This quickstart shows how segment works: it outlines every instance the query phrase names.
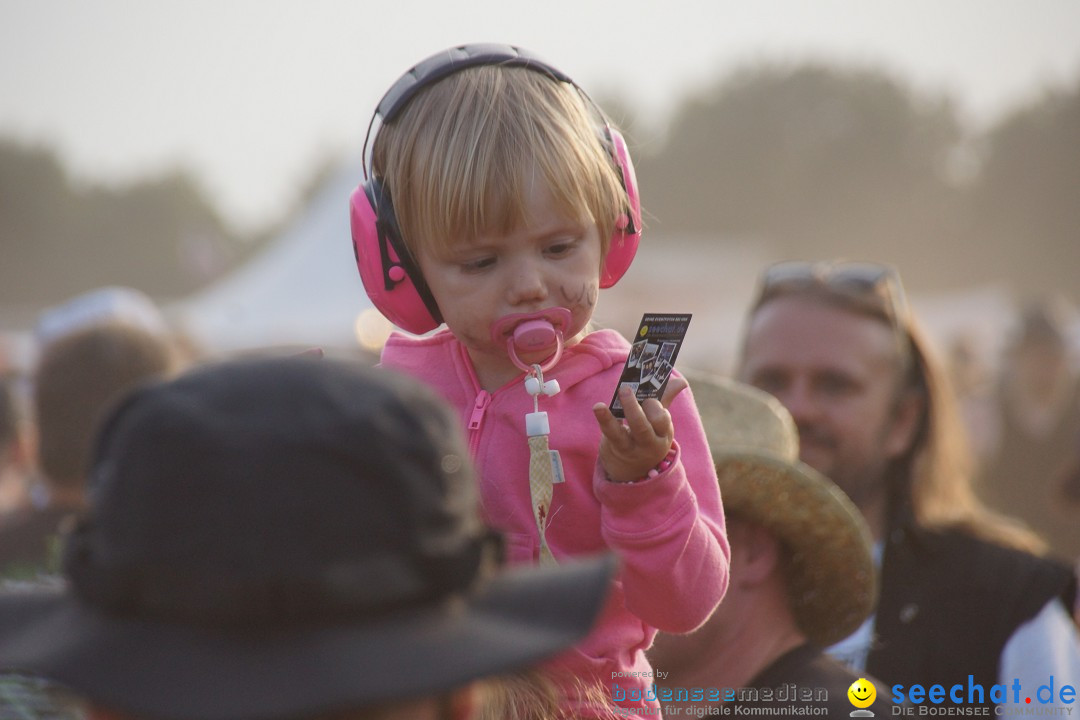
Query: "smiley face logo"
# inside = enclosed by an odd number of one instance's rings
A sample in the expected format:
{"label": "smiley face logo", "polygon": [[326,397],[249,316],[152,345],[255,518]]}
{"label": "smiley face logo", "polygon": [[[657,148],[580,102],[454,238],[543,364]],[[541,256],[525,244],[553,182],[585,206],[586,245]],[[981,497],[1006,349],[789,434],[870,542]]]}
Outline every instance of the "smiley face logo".
{"label": "smiley face logo", "polygon": [[858,678],[849,688],[847,693],[850,703],[857,708],[866,708],[875,702],[876,696],[876,689],[873,684],[869,682],[864,678]]}

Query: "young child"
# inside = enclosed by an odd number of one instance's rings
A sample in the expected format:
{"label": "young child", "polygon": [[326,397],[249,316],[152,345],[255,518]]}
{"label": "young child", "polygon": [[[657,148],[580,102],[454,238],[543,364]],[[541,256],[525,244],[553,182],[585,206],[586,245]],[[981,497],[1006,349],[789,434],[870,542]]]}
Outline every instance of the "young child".
{"label": "young child", "polygon": [[[688,633],[706,621],[726,590],[729,554],[716,475],[693,399],[682,378],[674,375],[665,398],[638,403],[632,392],[619,394],[627,418],[620,422],[607,408],[630,347],[619,333],[588,327],[601,289],[615,283],[632,261],[640,227],[636,183],[623,140],[588,97],[565,75],[522,49],[501,45],[475,45],[447,50],[415,66],[387,92],[371,123],[378,122],[363,183],[352,196],[353,243],[366,289],[377,307],[398,326],[417,334],[447,327],[422,337],[393,334],[384,348],[381,364],[413,374],[436,388],[460,411],[479,470],[484,516],[506,536],[510,562],[566,563],[574,557],[609,550],[619,555],[620,570],[599,627],[571,654],[553,662],[555,676],[600,686],[618,705],[640,712],[660,713],[651,691],[653,673],[644,655],[657,630]],[[546,490],[536,488],[537,464],[552,470]],[[539,451],[529,444],[542,435],[550,443]],[[598,710],[573,706],[576,715],[596,715]]]}

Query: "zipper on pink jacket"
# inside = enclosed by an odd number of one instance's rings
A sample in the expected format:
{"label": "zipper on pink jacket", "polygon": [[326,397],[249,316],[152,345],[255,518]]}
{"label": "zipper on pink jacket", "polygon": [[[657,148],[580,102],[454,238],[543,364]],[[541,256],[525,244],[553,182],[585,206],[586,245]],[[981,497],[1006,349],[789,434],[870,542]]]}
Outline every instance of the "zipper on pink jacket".
{"label": "zipper on pink jacket", "polygon": [[473,407],[467,428],[473,432],[473,437],[479,434],[478,432],[482,424],[486,410],[490,406],[491,400],[491,394],[484,390],[480,390],[479,394],[475,398]]}
{"label": "zipper on pink jacket", "polygon": [[518,383],[518,379],[509,382],[493,392],[489,392],[482,388],[471,361],[464,346],[459,343],[460,359],[472,385],[473,390],[477,393],[475,397],[467,426],[468,432],[468,444],[471,457],[475,460],[479,448],[483,423],[487,409],[491,404],[495,393],[499,393]]}
{"label": "zipper on pink jacket", "polygon": [[491,404],[492,394],[482,388],[471,362],[463,345],[459,344],[460,359],[465,369],[476,395],[474,401],[468,424],[468,443],[471,457],[475,459],[479,448],[481,429],[486,411]]}

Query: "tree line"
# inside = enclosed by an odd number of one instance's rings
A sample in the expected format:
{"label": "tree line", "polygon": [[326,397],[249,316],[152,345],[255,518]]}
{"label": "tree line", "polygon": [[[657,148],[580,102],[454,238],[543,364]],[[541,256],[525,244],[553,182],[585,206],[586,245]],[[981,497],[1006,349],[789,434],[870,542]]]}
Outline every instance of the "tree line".
{"label": "tree line", "polygon": [[661,143],[649,143],[637,163],[642,195],[650,210],[653,232],[694,237],[700,242],[755,241],[768,243],[777,255],[790,258],[842,257],[893,262],[913,286],[936,290],[979,283],[1001,283],[1024,295],[1054,290],[1078,298],[1076,268],[1080,267],[1080,71],[1070,88],[1051,89],[978,133],[965,126],[952,99],[918,92],[902,80],[878,70],[799,65],[761,64],[739,70],[681,106]]}
{"label": "tree line", "polygon": [[[880,70],[823,65],[759,63],[742,68],[682,102],[660,139],[635,143],[634,107],[615,99],[635,157],[650,234],[669,241],[766,243],[776,255],[795,258],[841,257],[895,262],[914,288],[937,289],[986,282],[1004,282],[1023,294],[1053,289],[1078,298],[1075,268],[1080,267],[1080,71],[1071,87],[1050,89],[980,132],[966,126],[951,98],[917,91],[903,80]],[[47,304],[103,284],[129,284],[160,298],[187,295],[241,263],[274,234],[275,226],[245,236],[230,229],[193,174],[180,168],[118,188],[74,182],[51,149],[0,138],[0,303]],[[305,184],[308,193],[329,170],[323,166]]]}

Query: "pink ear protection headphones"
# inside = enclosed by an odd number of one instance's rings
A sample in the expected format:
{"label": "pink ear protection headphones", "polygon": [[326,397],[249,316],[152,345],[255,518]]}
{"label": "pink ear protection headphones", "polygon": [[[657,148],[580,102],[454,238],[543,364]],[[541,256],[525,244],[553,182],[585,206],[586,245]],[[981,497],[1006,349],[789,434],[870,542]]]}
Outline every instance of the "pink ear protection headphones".
{"label": "pink ear protection headphones", "polygon": [[[402,240],[389,191],[371,169],[367,145],[375,140],[372,131],[377,118],[381,124],[391,123],[419,90],[465,68],[493,64],[524,67],[575,87],[602,117],[602,112],[568,76],[524,49],[508,45],[472,44],[443,51],[419,63],[397,80],[380,101],[369,125],[364,145],[364,181],[351,195],[350,206],[353,247],[359,271],[366,291],[376,308],[394,324],[411,333],[420,334],[433,330],[442,322],[441,313],[415,261]],[[607,288],[615,284],[629,268],[637,249],[641,231],[640,205],[635,172],[623,136],[605,123],[602,136],[598,140],[604,144],[619,172],[630,204],[619,218],[601,272],[600,288]]]}

